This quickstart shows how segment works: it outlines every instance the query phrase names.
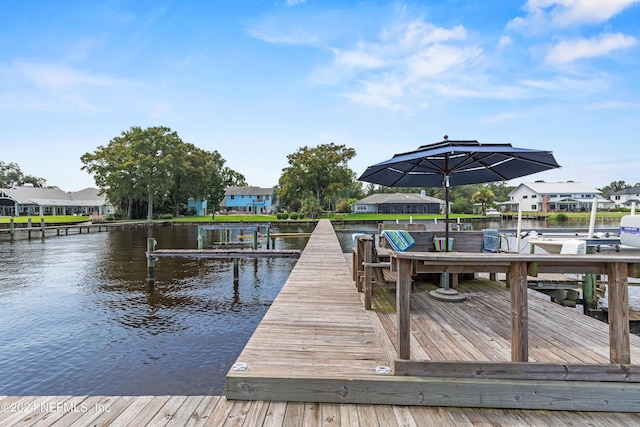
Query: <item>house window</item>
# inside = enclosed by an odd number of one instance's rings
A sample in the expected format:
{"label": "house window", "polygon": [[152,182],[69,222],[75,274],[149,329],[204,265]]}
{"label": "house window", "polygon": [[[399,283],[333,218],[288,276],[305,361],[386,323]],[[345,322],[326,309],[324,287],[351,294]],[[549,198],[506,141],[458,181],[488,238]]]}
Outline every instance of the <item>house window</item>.
{"label": "house window", "polygon": [[526,199],[529,197],[527,195],[522,195],[524,196],[521,198]]}
{"label": "house window", "polygon": [[621,196],[620,195],[616,195],[615,198],[615,200],[620,200],[621,198]]}
{"label": "house window", "polygon": [[537,210],[537,205],[533,204],[530,209],[533,210]]}
{"label": "house window", "polygon": [[537,198],[537,194],[536,196],[535,194],[531,196],[532,199],[536,199]]}

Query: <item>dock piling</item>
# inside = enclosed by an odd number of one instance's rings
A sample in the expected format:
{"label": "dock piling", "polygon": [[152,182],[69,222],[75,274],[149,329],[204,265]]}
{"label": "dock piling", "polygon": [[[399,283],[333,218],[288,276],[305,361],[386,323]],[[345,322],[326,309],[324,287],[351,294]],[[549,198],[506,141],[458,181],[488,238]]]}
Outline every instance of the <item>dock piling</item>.
{"label": "dock piling", "polygon": [[[148,287],[152,290],[154,286],[155,280],[154,273],[155,275],[155,259],[152,255],[147,255],[147,281]],[[147,254],[152,252],[156,249],[157,242],[154,238],[147,238]]]}
{"label": "dock piling", "polygon": [[[598,306],[597,302],[597,283],[595,274],[584,274],[583,291],[583,313],[586,315],[590,315],[592,311],[597,310]],[[586,254],[595,254],[595,246],[588,246],[586,250]]]}

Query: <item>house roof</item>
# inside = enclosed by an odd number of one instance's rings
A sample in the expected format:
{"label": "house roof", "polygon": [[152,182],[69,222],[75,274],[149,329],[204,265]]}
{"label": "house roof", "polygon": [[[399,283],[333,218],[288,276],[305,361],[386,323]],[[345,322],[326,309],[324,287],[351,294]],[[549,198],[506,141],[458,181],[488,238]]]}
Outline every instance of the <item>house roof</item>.
{"label": "house roof", "polygon": [[537,194],[574,194],[578,193],[585,194],[600,194],[600,191],[583,183],[577,182],[536,182],[532,183],[523,183],[510,193],[511,194],[523,186],[527,187]]}
{"label": "house roof", "polygon": [[423,196],[419,194],[399,193],[378,193],[366,197],[356,202],[356,204],[363,204],[374,205],[383,204],[424,203],[435,204],[433,203],[444,204],[444,200],[428,196]]}
{"label": "house roof", "polygon": [[1,191],[20,204],[25,205],[54,206],[101,206],[107,204],[106,197],[98,194],[100,190],[93,188],[89,188],[76,192],[65,192],[57,188],[44,188],[24,186],[16,186],[9,189],[2,189]]}
{"label": "house roof", "polygon": [[273,188],[265,188],[249,186],[229,186],[225,191],[225,196],[232,195],[271,195],[275,192]]}
{"label": "house roof", "polygon": [[611,195],[615,195],[632,194],[640,194],[640,186],[635,186],[637,187],[633,187],[624,189],[611,193]]}

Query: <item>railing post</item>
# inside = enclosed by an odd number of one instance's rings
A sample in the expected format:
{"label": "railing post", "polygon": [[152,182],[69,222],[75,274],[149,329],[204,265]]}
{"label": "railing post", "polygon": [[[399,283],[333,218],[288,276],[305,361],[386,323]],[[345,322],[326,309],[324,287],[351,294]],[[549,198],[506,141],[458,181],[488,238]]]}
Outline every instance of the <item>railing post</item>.
{"label": "railing post", "polygon": [[610,262],[608,266],[608,282],[609,324],[610,346],[610,363],[615,364],[630,364],[629,311],[628,297],[627,264],[616,262]]}
{"label": "railing post", "polygon": [[526,262],[512,261],[508,274],[508,279],[511,285],[510,291],[511,301],[511,327],[512,331],[511,346],[512,362],[528,362],[528,305],[527,294],[528,290],[527,275],[527,266]]}
{"label": "railing post", "polygon": [[[596,276],[593,274],[585,274],[583,284],[583,313],[586,315],[590,315],[592,311],[597,309],[597,291]],[[586,253],[591,254],[595,253],[595,246],[587,246]]]}
{"label": "railing post", "polygon": [[365,309],[370,310],[372,307],[372,267],[365,265],[373,262],[372,258],[373,250],[373,239],[369,236],[361,238],[365,241],[364,246],[364,258],[363,262],[365,263],[364,270],[364,305]]}
{"label": "railing post", "polygon": [[410,360],[410,319],[411,297],[411,279],[412,261],[409,259],[396,258],[397,266],[396,303],[397,307],[398,325],[397,345],[398,349],[398,359]]}

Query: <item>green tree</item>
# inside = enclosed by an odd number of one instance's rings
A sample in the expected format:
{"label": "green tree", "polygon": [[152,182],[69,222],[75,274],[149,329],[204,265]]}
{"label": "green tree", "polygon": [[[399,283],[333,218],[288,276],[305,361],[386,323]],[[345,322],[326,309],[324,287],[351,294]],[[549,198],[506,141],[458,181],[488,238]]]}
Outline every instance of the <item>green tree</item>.
{"label": "green tree", "polygon": [[325,207],[328,199],[345,187],[350,185],[353,181],[354,172],[347,166],[347,162],[353,158],[356,154],[355,150],[344,145],[338,145],[332,143],[311,147],[304,146],[294,153],[287,156],[289,165],[284,169],[279,181],[278,195],[282,204],[293,210],[299,208],[303,200],[310,196],[314,197],[321,207]]}
{"label": "green tree", "polygon": [[7,163],[0,161],[0,188],[10,188],[15,185],[31,184],[35,187],[46,187],[46,179],[28,175],[24,175],[18,164],[13,162]]}
{"label": "green tree", "polygon": [[608,185],[600,189],[600,191],[604,194],[609,194],[632,187],[632,186],[628,184],[625,181],[621,180],[617,180],[619,181],[614,181],[612,182]]}
{"label": "green tree", "polygon": [[306,197],[302,202],[301,207],[301,211],[304,216],[314,219],[321,213],[321,207],[317,200],[313,197]]}
{"label": "green tree", "polygon": [[471,200],[472,203],[480,203],[482,206],[482,214],[486,216],[486,205],[493,203],[495,199],[495,195],[490,189],[486,187],[482,187],[472,195]]}
{"label": "green tree", "polygon": [[494,182],[485,184],[486,187],[494,193],[496,201],[501,201],[503,202],[509,200],[509,193],[515,189],[515,186],[508,186],[506,181],[502,181],[498,182]]}
{"label": "green tree", "polygon": [[177,133],[165,127],[156,127],[144,129],[133,127],[112,139],[107,146],[99,146],[94,153],[85,153],[81,158],[84,170],[93,175],[97,185],[113,204],[127,211],[127,218],[133,219],[133,207],[146,205],[147,210],[146,215],[149,220],[153,218],[154,206],[178,216],[186,201],[190,198],[211,200],[212,206],[220,203],[227,185],[242,185],[245,176],[224,166],[225,161],[217,151],[206,151],[181,140]]}
{"label": "green tree", "polygon": [[247,186],[244,175],[225,166],[225,160],[217,151],[209,152],[211,156],[209,160],[207,168],[208,172],[207,177],[207,183],[208,189],[205,197],[208,203],[208,207],[213,211],[219,209],[220,204],[224,198],[226,188],[230,186]]}
{"label": "green tree", "polygon": [[121,135],[112,139],[107,146],[100,146],[92,153],[86,153],[80,157],[83,164],[82,169],[92,175],[96,184],[107,197],[112,204],[127,212],[127,219],[133,219],[133,206],[144,196],[143,180],[137,160],[132,133],[137,133],[140,128],[133,128],[129,131],[123,131]]}

